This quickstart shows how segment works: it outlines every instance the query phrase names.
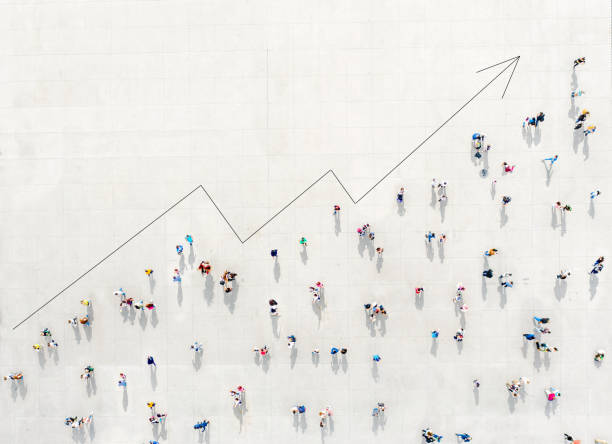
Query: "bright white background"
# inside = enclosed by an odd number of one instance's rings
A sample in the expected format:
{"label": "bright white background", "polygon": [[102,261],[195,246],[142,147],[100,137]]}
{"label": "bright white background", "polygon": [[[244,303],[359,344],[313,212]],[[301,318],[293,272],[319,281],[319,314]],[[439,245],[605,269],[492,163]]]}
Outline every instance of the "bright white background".
{"label": "bright white background", "polygon": [[[558,443],[564,431],[587,442],[594,437],[611,439],[610,362],[594,367],[592,355],[600,347],[612,352],[609,265],[595,282],[587,274],[595,257],[612,254],[609,238],[612,188],[610,138],[610,4],[605,1],[273,1],[2,1],[0,5],[0,280],[0,371],[24,371],[23,384],[3,383],[0,392],[0,422],[5,443],[141,443],[154,438],[171,443],[325,442],[329,443],[420,442],[420,429],[429,426],[453,443],[455,432],[469,432],[475,441]],[[330,167],[357,198],[502,69],[474,71],[517,55],[522,57],[503,101],[508,71],[355,207],[332,178],[324,180],[243,246],[199,190],[17,330],[11,327],[199,184],[203,184],[243,239]],[[546,357],[523,345],[521,334],[530,331],[533,314],[552,317],[550,343],[562,351]],[[470,157],[470,135],[477,130],[486,133],[493,148],[487,161],[498,182],[495,194]],[[137,300],[152,298],[158,305],[156,317],[122,317],[112,291],[121,286]],[[493,246],[502,252],[488,262],[496,273],[513,272],[515,287],[504,295],[493,280],[482,281],[483,251]],[[451,301],[457,281],[467,286],[466,338],[460,351],[451,338],[461,321]],[[354,229],[368,221],[385,251],[382,265],[359,243]],[[171,282],[171,270],[180,264],[173,248],[189,232],[195,237],[193,252],[186,248],[182,289]],[[361,304],[374,301],[385,304],[390,315],[383,329],[369,330]],[[598,129],[586,142],[572,131],[576,110],[586,107]],[[65,320],[83,312],[82,297],[92,298],[92,329],[74,331]],[[443,215],[429,192],[432,177],[448,180],[449,201]],[[63,425],[64,416],[95,414],[94,428],[75,435]],[[326,306],[320,317],[312,309],[307,287],[320,279],[326,286]],[[248,410],[242,419],[233,414],[228,389],[246,385]],[[503,383],[519,376],[532,377],[526,393],[514,406]],[[46,326],[61,345],[56,355],[31,351]],[[228,298],[217,283],[226,266],[239,273],[239,289]],[[149,400],[169,414],[166,428],[156,430],[147,422]],[[332,429],[321,434],[315,412],[329,404],[336,410]],[[447,233],[444,251],[425,249],[423,234],[428,230]],[[523,118],[544,110],[547,118],[536,134],[522,132]],[[294,427],[289,408],[297,402],[307,405],[306,426]],[[272,348],[268,367],[256,363],[250,349],[267,343]],[[378,400],[387,403],[386,424],[374,424],[369,413]],[[202,258],[213,262],[214,277],[207,283],[195,269]],[[95,386],[88,389],[78,376],[86,364],[95,366]],[[194,365],[188,345],[197,339],[205,346],[200,366]],[[331,363],[330,346],[348,346],[347,362]],[[269,297],[278,299],[282,316],[273,324],[266,311]],[[543,390],[552,384],[564,393],[557,404],[546,403]],[[563,266],[573,270],[565,288],[556,287],[555,275]],[[289,333],[299,338],[294,366],[284,341]],[[213,421],[205,439],[191,426],[205,416]],[[550,208],[559,199],[574,209],[562,220]],[[398,211],[394,198],[399,186],[407,187],[405,212]],[[560,154],[549,179],[540,159]],[[115,386],[121,370],[129,375],[126,396]],[[334,202],[343,207],[338,230],[330,213]],[[297,240],[303,235],[309,239],[307,259],[303,259]],[[149,353],[159,364],[154,378],[144,362]],[[576,86],[588,92],[572,104],[568,94]],[[501,175],[502,161],[518,165],[513,175]],[[415,303],[414,286],[426,288],[424,304]],[[505,193],[513,198],[503,217],[499,202]],[[581,55],[588,59],[572,76],[572,60]],[[439,347],[433,350],[429,331],[440,329]],[[323,350],[318,367],[310,360],[313,347]],[[590,206],[589,191],[598,188],[604,193]],[[270,248],[279,248],[278,270],[269,256]],[[155,268],[153,289],[142,270]],[[383,356],[375,372],[370,359],[374,352]],[[481,379],[480,394],[472,392],[472,379]]]}

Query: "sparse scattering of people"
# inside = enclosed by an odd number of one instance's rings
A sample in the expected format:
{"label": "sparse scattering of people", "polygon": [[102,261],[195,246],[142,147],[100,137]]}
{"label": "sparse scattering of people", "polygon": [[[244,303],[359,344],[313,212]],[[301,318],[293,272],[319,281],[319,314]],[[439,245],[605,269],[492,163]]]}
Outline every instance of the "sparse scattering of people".
{"label": "sparse scattering of people", "polygon": [[[492,136],[501,141],[495,152],[489,153],[492,147],[484,133],[474,132],[471,138],[470,156],[442,153],[432,155],[432,159],[425,159],[442,170],[435,174],[449,174],[447,179],[461,185],[456,203],[448,205],[447,180],[432,178],[431,191],[422,180],[431,174],[418,170],[415,172],[397,168],[407,157],[398,164],[383,179],[393,173],[397,182],[375,203],[375,192],[368,196],[369,203],[350,211],[350,227],[355,227],[359,238],[355,239],[354,234],[348,233],[350,243],[343,258],[346,264],[331,256],[334,249],[342,249],[345,233],[341,233],[340,205],[333,204],[334,221],[328,220],[329,202],[323,202],[324,221],[320,222],[316,218],[320,214],[319,202],[316,208],[309,208],[293,217],[300,219],[298,224],[290,228],[300,227],[299,231],[286,230],[264,234],[263,228],[281,212],[274,213],[274,216],[248,237],[240,237],[215,203],[218,212],[243,244],[261,230],[257,246],[238,258],[221,257],[235,252],[234,247],[214,238],[216,227],[200,223],[208,220],[189,214],[188,225],[177,231],[174,220],[162,229],[164,241],[156,251],[148,245],[136,253],[136,263],[120,264],[121,278],[98,285],[96,282],[72,288],[70,297],[66,291],[67,301],[72,308],[67,312],[62,311],[60,320],[69,324],[68,332],[59,330],[50,317],[38,320],[50,326],[39,330],[43,326],[36,324],[28,331],[30,335],[21,350],[29,361],[22,364],[30,377],[25,381],[22,371],[13,371],[12,363],[6,363],[3,380],[8,382],[4,389],[10,390],[16,407],[27,395],[42,404],[46,398],[39,387],[58,385],[55,376],[57,368],[48,368],[62,363],[64,350],[78,354],[77,367],[88,362],[96,363],[97,370],[90,363],[80,373],[81,383],[71,371],[67,383],[77,385],[93,405],[100,405],[100,395],[96,399],[96,384],[105,388],[102,391],[105,397],[109,387],[121,393],[101,400],[116,403],[123,396],[123,413],[128,413],[127,371],[131,374],[129,397],[136,397],[141,410],[147,399],[134,392],[143,386],[142,373],[150,380],[151,393],[161,393],[156,391],[158,377],[163,381],[161,392],[167,391],[168,380],[173,391],[177,383],[192,381],[198,373],[205,347],[191,336],[173,338],[176,349],[167,350],[171,343],[166,343],[168,333],[196,332],[206,343],[211,362],[235,353],[241,356],[232,356],[231,366],[224,371],[233,378],[241,372],[247,372],[247,382],[250,385],[249,408],[253,403],[253,412],[265,414],[276,411],[279,404],[265,397],[282,392],[286,387],[277,387],[278,368],[273,368],[267,375],[252,370],[254,363],[266,374],[270,367],[280,364],[295,380],[291,380],[290,389],[302,390],[295,398],[283,398],[281,409],[289,408],[293,419],[285,417],[283,421],[292,423],[297,436],[306,431],[306,406],[296,401],[308,399],[309,409],[318,412],[321,440],[328,434],[335,434],[332,407],[327,406],[317,411],[316,408],[336,401],[337,390],[329,390],[329,384],[336,384],[335,389],[348,382],[361,388],[368,403],[352,405],[342,398],[337,405],[343,407],[338,421],[340,431],[346,430],[345,419],[358,412],[362,422],[370,422],[372,435],[385,428],[385,402],[376,402],[375,392],[382,395],[390,390],[391,399],[404,401],[403,386],[415,381],[402,379],[402,365],[412,365],[414,356],[401,355],[416,350],[422,363],[429,362],[427,367],[435,377],[435,363],[445,364],[454,357],[461,357],[462,366],[467,366],[481,344],[486,350],[486,364],[496,364],[495,357],[520,368],[533,366],[539,372],[541,363],[548,369],[552,359],[561,358],[554,365],[575,365],[577,359],[582,367],[588,368],[586,374],[601,382],[608,368],[603,366],[607,337],[596,335],[592,324],[606,321],[601,297],[595,298],[600,279],[598,275],[604,268],[604,256],[598,257],[588,271],[588,263],[582,265],[587,273],[573,273],[567,267],[571,266],[576,271],[574,262],[584,258],[582,250],[572,251],[566,240],[585,238],[583,248],[600,246],[606,255],[607,202],[593,200],[602,194],[596,185],[607,185],[594,182],[605,168],[601,146],[590,150],[597,153],[596,161],[601,171],[586,171],[587,165],[593,165],[593,159],[589,159],[589,144],[605,144],[601,136],[592,141],[588,136],[597,130],[589,111],[576,99],[586,94],[578,88],[578,74],[571,72],[570,110],[557,108],[550,111],[553,123],[566,119],[575,120],[574,132],[561,132],[540,146],[545,112],[525,116],[521,129],[513,123],[513,133],[504,133],[502,138],[502,124],[491,125]],[[557,405],[554,402],[561,396],[560,390],[547,384],[560,382],[562,376],[572,378],[572,371],[540,371],[534,383],[537,395],[535,400],[523,395],[531,381],[525,376],[504,383],[508,394],[503,392],[503,380],[493,378],[489,367],[464,371],[457,367],[450,394],[457,401],[456,407],[474,403],[477,408],[481,395],[485,395],[484,411],[490,408],[490,396],[506,398],[501,400],[502,408],[507,402],[510,412],[518,405],[533,403],[525,415],[537,426],[540,424],[542,411],[537,409],[539,403],[547,405],[545,415],[549,417]],[[186,424],[183,417],[180,423],[190,434],[192,429],[204,433],[209,430],[210,420],[201,414],[210,412],[221,419],[214,427],[225,428],[240,423],[240,431],[247,414],[245,386],[240,385],[229,391],[235,410],[232,410],[226,397],[221,410],[214,405],[219,389],[223,397],[228,386],[234,387],[234,378],[230,384],[208,384],[199,407],[188,406],[193,414]],[[526,318],[522,320],[530,325],[505,325],[493,311],[501,307],[502,312],[512,317],[517,313],[523,317],[527,306],[537,310],[554,310],[564,323],[552,326],[550,317],[533,316],[533,327]],[[138,361],[132,373],[131,366],[113,365],[103,361],[102,350],[90,348],[99,345],[99,339],[108,339],[111,347],[126,347],[115,354],[118,356],[128,356]],[[469,433],[451,433],[454,430],[474,432],[478,441],[478,433],[473,422],[469,422],[461,414],[454,415],[456,428],[439,429],[445,434],[455,435],[457,441],[470,442],[474,439]],[[578,325],[587,321],[590,335],[580,336],[580,329],[570,329],[561,325],[570,325],[571,318],[557,313],[564,308],[576,308],[578,314],[589,307],[591,311]],[[158,413],[155,401],[148,401],[149,419],[155,439],[167,440],[164,424],[168,414]],[[202,259],[198,266],[191,234],[184,235],[184,241],[181,237],[186,230],[197,229],[195,236],[201,236],[202,253],[216,262],[215,274],[212,274],[211,262]],[[93,416],[66,416],[63,424],[75,430],[92,423]],[[399,311],[399,321],[387,323],[385,320],[388,314],[385,306],[375,300],[387,301],[394,297]],[[547,342],[556,343],[551,327],[564,333],[563,339],[580,339],[588,353],[568,342],[558,344],[559,347],[549,345]],[[399,219],[397,216],[405,216],[405,189],[418,190],[422,186],[420,197],[416,194],[410,200],[416,202],[411,216]],[[476,187],[465,188],[466,164],[470,163],[476,168],[466,173],[485,179],[477,190]],[[159,370],[153,357],[133,348],[133,340],[142,337],[142,345],[156,353],[163,366]],[[256,263],[258,269],[244,269],[244,277],[237,279],[237,273],[221,268],[226,260],[229,267]],[[96,315],[94,319],[93,299],[105,295],[118,285],[129,285],[130,297],[121,286],[112,292],[119,299],[119,317],[114,299],[107,296],[96,299]],[[426,443],[440,442],[444,438],[429,427],[421,430]],[[352,270],[343,265],[352,265],[357,253],[364,260],[376,263],[376,272],[357,264]],[[170,268],[161,269],[162,281],[157,288],[153,268],[144,268],[145,278],[142,277],[142,266],[151,267],[167,263]],[[254,341],[245,345],[243,341],[236,351],[230,338],[231,332]],[[191,377],[185,373],[171,370],[192,357]],[[570,230],[578,227],[581,231],[563,238],[566,239],[559,252],[557,244],[559,234],[566,235],[566,222]],[[418,347],[402,350],[405,341],[398,341],[399,335],[405,334],[408,339],[416,335],[415,343]],[[508,437],[493,429],[485,432],[484,439],[502,441]],[[51,372],[47,378],[33,384],[30,369],[37,367],[35,373]],[[531,150],[518,148],[512,139],[520,133]],[[288,243],[289,248],[283,249],[283,281],[280,280],[279,249]],[[373,187],[358,199],[340,183],[354,205],[374,189]],[[301,336],[301,349],[311,350],[310,360],[296,347],[296,334]],[[572,199],[573,191],[579,194],[575,212],[565,199]],[[469,376],[486,378],[482,393],[479,379],[473,379],[472,394],[469,387]],[[473,224],[452,226],[458,214]],[[186,323],[185,312],[201,316],[191,325]],[[504,270],[514,270],[521,277],[515,290],[506,290],[514,287],[513,274]],[[454,294],[449,284],[463,278],[470,288],[469,294],[464,285],[458,281]],[[312,251],[302,233],[316,236]],[[273,424],[272,431],[282,437],[282,428],[288,424]],[[454,242],[448,245],[449,260],[445,262],[447,231]],[[6,287],[26,299],[30,296],[26,291],[20,294],[20,287]],[[581,157],[577,174],[572,175],[572,162]],[[406,301],[411,295],[405,293],[407,288],[415,288],[415,301]],[[367,331],[354,334],[354,325],[365,324]],[[220,331],[218,325],[209,325],[209,321],[228,321]],[[216,377],[226,376],[208,374],[204,382],[217,382]],[[513,178],[510,177],[517,165],[503,159],[515,160],[521,167]],[[469,133],[464,133],[461,149],[466,151]],[[424,307],[424,285],[428,285],[428,307]],[[283,302],[283,317],[279,318],[279,303],[273,298],[278,297]],[[84,441],[85,436],[73,430],[73,440]],[[505,227],[509,212],[518,222]],[[95,268],[97,265],[82,275],[57,295],[62,293]],[[226,294],[220,299],[213,294],[219,290],[217,282]],[[574,69],[587,61],[582,57],[574,60]],[[151,297],[164,301],[159,312]],[[543,162],[547,173],[544,182],[537,172],[541,172]],[[563,348],[566,355],[541,355],[540,353],[554,353]],[[248,364],[240,369],[234,364],[244,358]],[[324,279],[330,291],[329,296],[325,292],[324,284],[313,279]],[[557,88],[566,102],[567,87]],[[35,357],[29,351],[28,340],[38,340],[32,347]],[[513,299],[511,310],[504,310],[507,299]],[[483,206],[477,206],[476,199],[481,200],[484,195],[487,201]],[[597,111],[602,93],[595,91]],[[512,207],[505,208],[512,200],[510,193],[518,199]],[[426,141],[455,116],[454,115],[424,140]],[[553,168],[561,155],[566,157],[559,167]],[[463,345],[464,333],[469,328],[469,341]],[[312,304],[307,304],[305,288],[308,288]],[[348,348],[343,343],[352,347],[351,362],[349,367]],[[539,190],[527,182],[535,177]],[[271,319],[266,318],[263,304],[268,301],[267,309]],[[580,443],[564,433],[566,442]],[[369,223],[360,224],[366,216],[374,223],[372,227]],[[553,260],[543,254],[548,249],[554,254]],[[367,144],[377,135],[357,133],[367,136]],[[359,380],[364,374],[371,380],[365,384]],[[38,425],[36,415],[27,418],[33,424]],[[589,177],[589,183],[578,182],[577,178]],[[247,424],[263,420],[257,417],[248,419]],[[544,390],[548,402],[544,404],[540,390]],[[486,293],[495,287],[494,300]],[[177,297],[167,297],[169,286]],[[169,321],[177,324],[174,329],[167,330]],[[308,253],[312,253],[314,264],[307,262]],[[331,362],[331,368],[318,364],[322,361]],[[500,193],[496,193],[497,179],[491,176],[499,177]],[[110,313],[121,320],[104,319]],[[484,337],[495,340],[485,347]],[[14,411],[34,412],[37,410],[19,408]],[[167,279],[167,271],[171,270],[173,284]],[[92,342],[93,329],[101,329]],[[232,437],[224,429],[218,436]],[[608,281],[601,279],[604,290],[608,289]],[[445,415],[433,415],[433,420],[444,419]],[[563,379],[564,386],[572,386],[573,382]],[[441,260],[434,263],[434,249]],[[471,322],[487,321],[473,328]],[[210,436],[200,435],[200,441],[209,440]],[[252,325],[261,318],[265,325]],[[558,138],[573,138],[573,144]],[[219,174],[240,176],[232,171]],[[193,276],[200,272],[201,277],[192,282]],[[145,356],[148,370],[143,366],[142,356]],[[386,245],[388,252],[383,256],[384,248],[376,245]],[[403,436],[404,440],[414,440],[414,436]],[[582,235],[586,232],[595,236],[594,239]],[[289,351],[282,348],[284,337]],[[187,304],[183,305],[183,291],[185,291]],[[604,207],[595,214],[595,205]],[[406,306],[414,303],[416,312]],[[322,383],[332,372],[330,382]],[[90,440],[93,439],[94,429],[90,428]],[[454,308],[447,303],[451,295]],[[503,250],[502,257],[491,259]],[[512,116],[514,123],[522,114]],[[61,394],[62,384],[54,390]],[[297,187],[303,178],[295,178]],[[379,239],[376,238],[373,226],[376,226]],[[170,313],[161,313],[168,305]],[[420,335],[430,333],[431,340]],[[419,240],[424,231],[424,245]],[[423,260],[423,246],[428,260]],[[260,208],[261,195],[255,205]],[[539,101],[527,100],[524,103],[537,103]],[[334,437],[346,441],[350,437]],[[475,299],[473,292],[483,296]],[[454,330],[453,341],[450,340],[450,333]],[[496,243],[500,248],[488,248]],[[453,349],[449,359],[449,344]],[[399,381],[399,386],[387,385]],[[233,311],[237,302],[240,310]],[[370,438],[359,435],[365,442]],[[564,201],[554,201],[554,198],[563,198]],[[570,222],[567,213],[573,212]],[[561,226],[561,233],[553,231]],[[128,328],[135,328],[130,336]],[[431,423],[438,430],[438,422]],[[270,267],[275,281],[270,278]],[[606,443],[596,438],[595,443]],[[149,444],[160,444],[150,439]],[[227,422],[227,416],[236,416]],[[420,428],[414,427],[415,436]],[[311,185],[298,198],[318,182]],[[252,193],[261,191],[253,187]],[[272,265],[266,254],[269,251]],[[410,249],[416,245],[418,252]],[[385,364],[380,354],[385,354]],[[335,176],[333,169],[327,172]],[[480,278],[476,270],[482,270]],[[153,311],[150,316],[144,310]],[[82,340],[82,332],[85,332],[85,340]],[[498,337],[501,331],[506,337]],[[275,354],[271,355],[271,349],[275,348]],[[387,373],[379,379],[379,373]],[[194,391],[194,399],[200,399]],[[571,402],[571,396],[563,402]],[[396,406],[401,414],[402,406]],[[35,335],[38,330],[42,339]],[[463,354],[464,347],[470,352]],[[310,212],[308,221],[304,216]],[[382,272],[382,264],[385,263],[385,270]],[[81,304],[75,309],[77,300]],[[110,419],[118,416],[106,415]],[[363,304],[364,314],[359,307]],[[374,301],[362,304],[364,300]],[[273,337],[269,336],[271,326]],[[372,165],[373,171],[379,167]],[[304,375],[299,372],[313,373]]]}

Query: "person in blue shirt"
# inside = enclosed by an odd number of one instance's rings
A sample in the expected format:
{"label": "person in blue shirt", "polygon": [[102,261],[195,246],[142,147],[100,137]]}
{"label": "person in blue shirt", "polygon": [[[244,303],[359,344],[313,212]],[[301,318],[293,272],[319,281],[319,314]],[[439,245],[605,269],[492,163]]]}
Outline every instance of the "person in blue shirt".
{"label": "person in blue shirt", "polygon": [[530,341],[535,339],[537,337],[533,334],[529,333],[525,334],[522,335],[524,336],[526,340]]}
{"label": "person in blue shirt", "polygon": [[460,438],[465,442],[470,442],[472,439],[470,435],[465,433],[457,434],[456,432],[456,436]]}
{"label": "person in blue shirt", "polygon": [[197,430],[201,430],[201,432],[205,432],[207,427],[208,426],[210,421],[209,421],[205,419],[197,423],[192,427]]}

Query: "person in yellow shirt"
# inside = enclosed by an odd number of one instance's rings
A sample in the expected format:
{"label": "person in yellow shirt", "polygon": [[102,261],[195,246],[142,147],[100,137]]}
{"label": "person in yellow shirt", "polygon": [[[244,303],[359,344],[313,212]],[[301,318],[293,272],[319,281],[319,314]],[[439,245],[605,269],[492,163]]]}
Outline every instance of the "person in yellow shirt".
{"label": "person in yellow shirt", "polygon": [[493,248],[491,249],[490,249],[483,254],[486,256],[491,256],[495,255],[498,251],[497,249]]}

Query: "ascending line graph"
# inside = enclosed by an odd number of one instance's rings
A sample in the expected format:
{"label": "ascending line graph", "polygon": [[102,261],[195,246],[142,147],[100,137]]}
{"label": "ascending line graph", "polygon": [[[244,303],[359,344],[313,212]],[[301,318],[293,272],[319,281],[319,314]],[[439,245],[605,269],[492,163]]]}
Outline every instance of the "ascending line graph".
{"label": "ascending line graph", "polygon": [[236,230],[204,186],[200,184],[139,230],[133,235],[72,281],[56,294],[13,327],[13,331],[39,312],[83,278],[116,253],[122,248],[186,199],[199,190],[208,198],[239,241],[244,244],[265,227],[322,180],[331,175],[354,204],[357,204],[371,192],[409,158],[422,147],[437,133],[474,100],[505,72],[511,67],[513,67],[502,95],[504,98],[521,56],[516,56],[481,69],[476,72],[478,73],[500,65],[507,64],[500,72],[481,88],[434,130],[420,142],[366,191],[358,198],[353,197],[341,180],[331,168],[325,172],[284,206],[277,211],[260,226],[243,239]]}

